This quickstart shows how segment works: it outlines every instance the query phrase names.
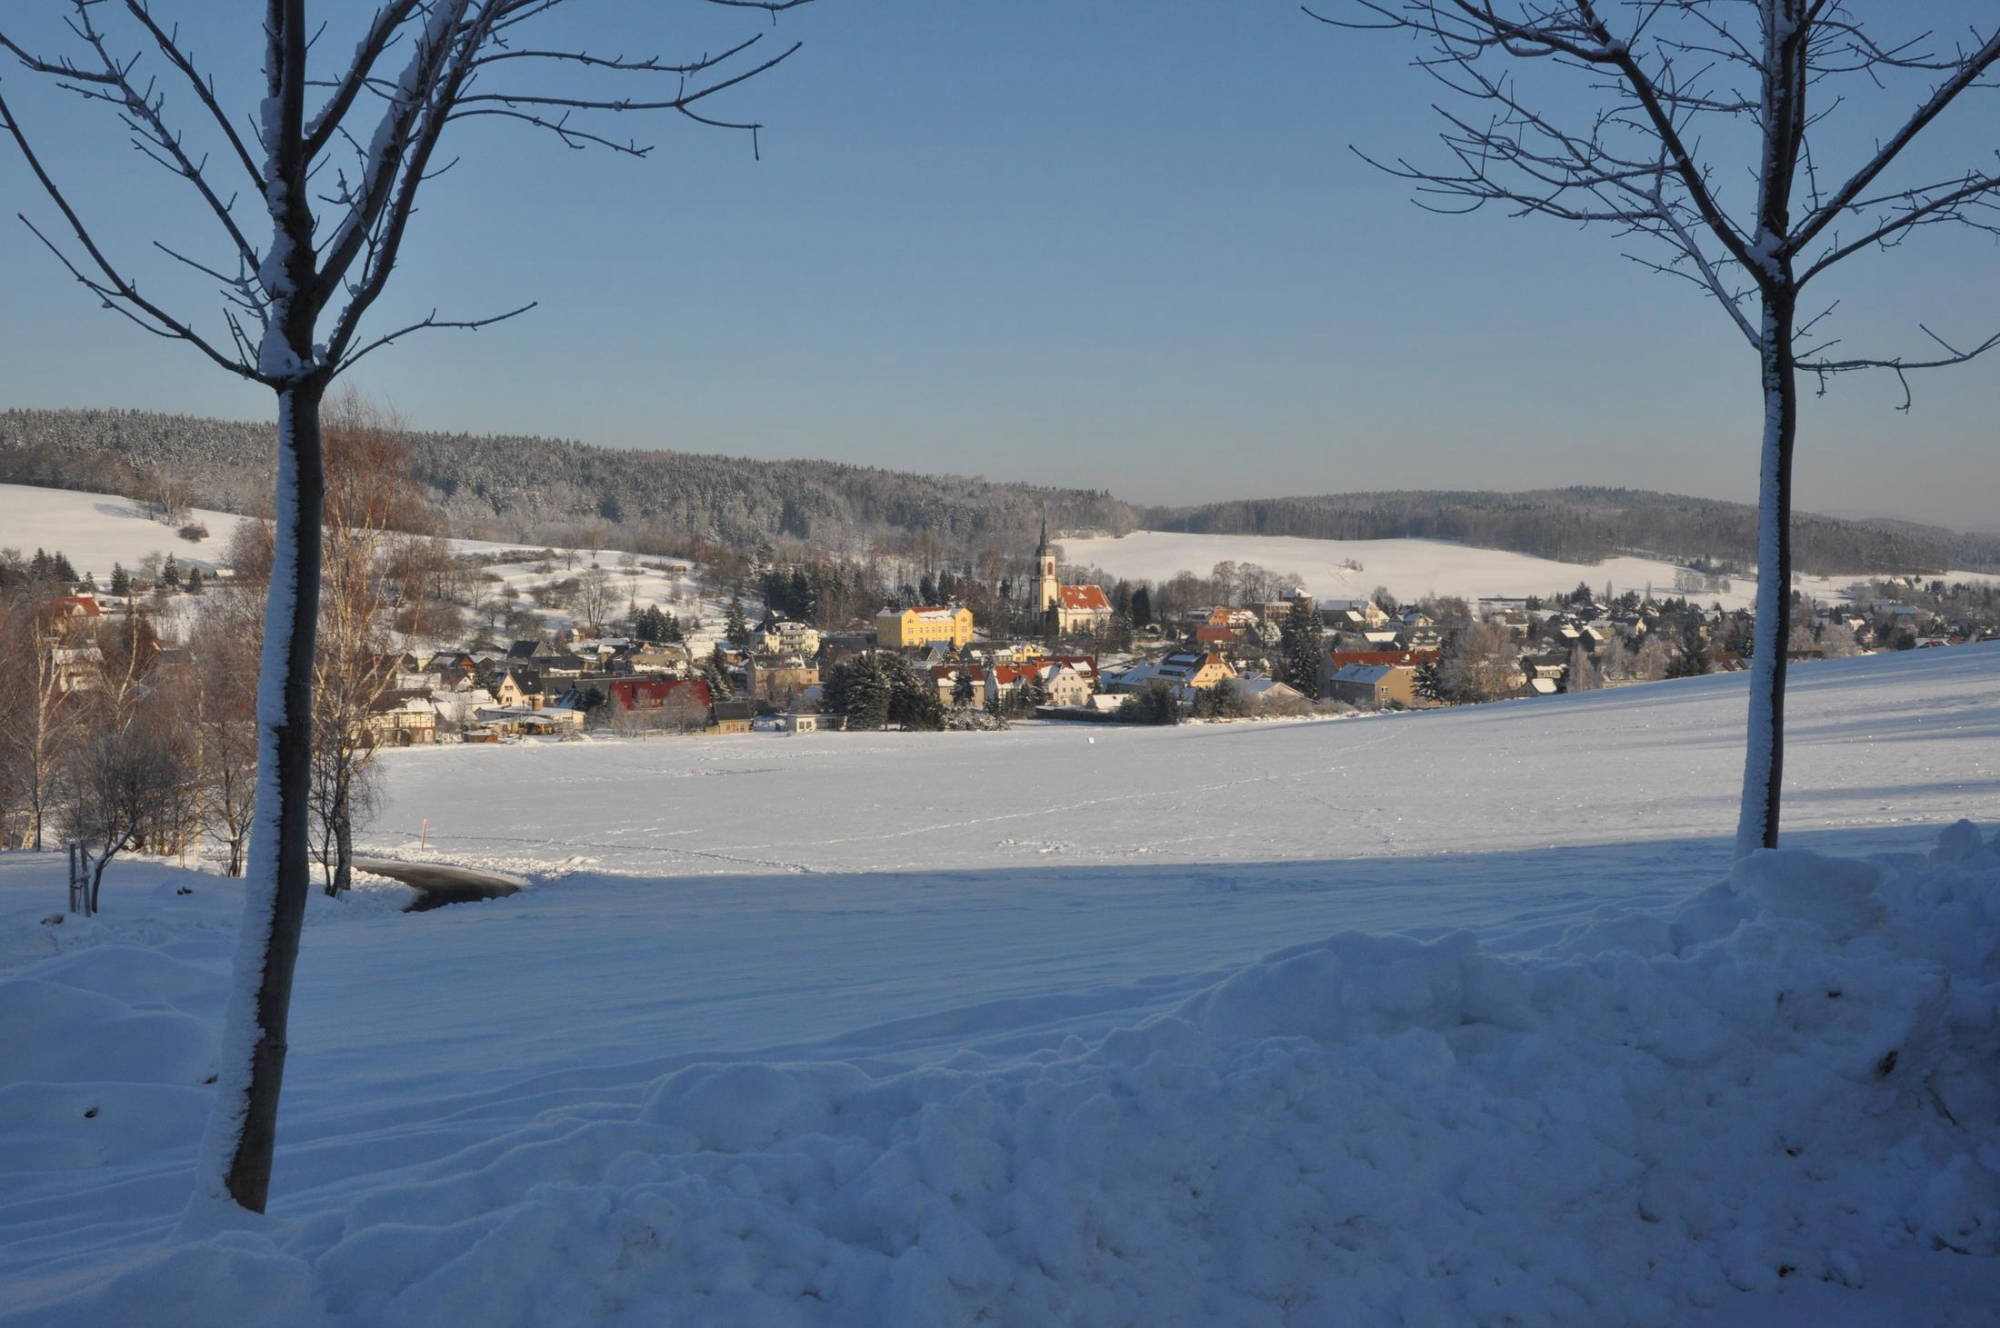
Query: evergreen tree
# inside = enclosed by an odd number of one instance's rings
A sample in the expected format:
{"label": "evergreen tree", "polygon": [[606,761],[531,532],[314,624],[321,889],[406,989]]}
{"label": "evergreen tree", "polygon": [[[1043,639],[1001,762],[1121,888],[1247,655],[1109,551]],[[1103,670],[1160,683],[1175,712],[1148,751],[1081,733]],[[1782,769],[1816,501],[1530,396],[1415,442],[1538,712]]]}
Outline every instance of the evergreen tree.
{"label": "evergreen tree", "polygon": [[182,584],[180,570],[171,552],[167,556],[161,572],[161,585],[169,589],[179,590]]}
{"label": "evergreen tree", "polygon": [[1131,591],[1130,614],[1132,624],[1136,627],[1144,627],[1153,623],[1153,614],[1150,589],[1143,584]]}
{"label": "evergreen tree", "polygon": [[953,684],[952,698],[954,706],[962,708],[970,705],[974,697],[975,687],[970,669],[961,667]]}
{"label": "evergreen tree", "polygon": [[1706,644],[1698,618],[1691,613],[1682,620],[1677,650],[1667,665],[1666,676],[1673,679],[1707,674],[1709,664]]}
{"label": "evergreen tree", "polygon": [[728,606],[724,632],[725,638],[732,644],[740,648],[747,647],[751,638],[751,631],[744,613],[740,598],[732,596]]}
{"label": "evergreen tree", "polygon": [[185,588],[187,593],[191,595],[200,595],[204,589],[202,573],[199,567],[190,569]]}
{"label": "evergreen tree", "polygon": [[1125,721],[1157,725],[1177,724],[1180,719],[1179,702],[1172,686],[1163,680],[1155,678],[1124,700],[1117,711],[1118,718]]}
{"label": "evergreen tree", "polygon": [[1249,713],[1249,707],[1232,680],[1224,678],[1209,688],[1197,692],[1192,713],[1197,717],[1219,719],[1246,717]]}
{"label": "evergreen tree", "polygon": [[1312,604],[1304,599],[1295,599],[1281,631],[1278,679],[1310,699],[1318,695],[1323,635],[1321,624]]}
{"label": "evergreen tree", "polygon": [[114,563],[110,586],[110,593],[117,596],[128,596],[132,590],[130,575],[120,564]]}
{"label": "evergreen tree", "polygon": [[52,569],[55,576],[66,585],[75,583],[79,579],[72,563],[61,551],[57,551],[51,558]]}
{"label": "evergreen tree", "polygon": [[1434,654],[1417,665],[1414,671],[1413,692],[1419,699],[1433,703],[1440,703],[1445,700],[1441,677],[1441,667],[1439,657]]}
{"label": "evergreen tree", "polygon": [[729,679],[727,660],[722,648],[718,643],[704,662],[702,668],[702,675],[709,687],[712,701],[724,701],[734,699],[734,689]]}
{"label": "evergreen tree", "polygon": [[843,719],[849,729],[879,729],[889,720],[889,686],[876,655],[871,652],[852,656],[835,666],[828,676],[824,690],[825,710]]}
{"label": "evergreen tree", "polygon": [[887,720],[909,730],[934,730],[942,727],[942,709],[933,677],[907,657],[899,655],[881,656],[881,672],[887,687]]}

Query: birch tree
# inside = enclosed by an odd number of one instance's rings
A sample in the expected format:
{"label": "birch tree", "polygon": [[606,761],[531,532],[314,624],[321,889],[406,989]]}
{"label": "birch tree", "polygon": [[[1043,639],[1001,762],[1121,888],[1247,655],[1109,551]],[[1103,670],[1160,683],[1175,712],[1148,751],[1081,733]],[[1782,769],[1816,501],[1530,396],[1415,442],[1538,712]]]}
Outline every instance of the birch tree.
{"label": "birch tree", "polygon": [[[201,1168],[210,1194],[262,1212],[267,1197],[293,969],[310,874],[308,843],[312,694],[322,507],[320,404],[333,378],[377,350],[422,330],[485,327],[533,307],[420,320],[378,331],[366,323],[397,265],[420,192],[452,163],[442,149],[452,125],[478,117],[550,135],[561,145],[645,156],[649,148],[613,132],[617,118],[650,111],[756,136],[758,124],[716,111],[716,96],[771,68],[797,48],[768,49],[761,33],[694,59],[613,55],[567,46],[552,29],[571,7],[566,0],[380,0],[366,7],[269,0],[262,7],[262,95],[232,110],[228,86],[148,0],[66,0],[67,35],[54,50],[34,48],[14,6],[0,22],[0,46],[26,70],[117,116],[135,147],[189,192],[209,226],[210,252],[159,252],[219,288],[223,310],[213,322],[166,303],[131,258],[111,253],[64,183],[67,166],[36,151],[37,130],[0,94],[0,122],[59,221],[21,219],[91,296],[153,335],[184,343],[222,371],[269,388],[277,399],[278,437],[274,551],[259,688],[260,771],[245,913],[214,1117]],[[779,12],[807,0],[705,0],[714,5]]]}
{"label": "birch tree", "polygon": [[[1909,373],[1964,363],[2000,345],[2000,333],[1953,339],[1919,324],[1915,348],[1836,350],[1819,279],[1848,260],[1883,255],[1939,225],[2000,232],[2000,174],[1990,102],[1973,106],[2000,64],[2000,23],[1988,18],[1954,39],[1884,32],[1906,9],[1864,19],[1842,0],[1404,0],[1351,0],[1339,16],[1312,15],[1340,27],[1399,31],[1415,39],[1418,64],[1445,86],[1442,164],[1368,160],[1412,184],[1419,205],[1450,213],[1487,207],[1607,228],[1632,242],[1631,258],[1711,296],[1757,359],[1764,406],[1759,456],[1758,586],[1746,757],[1736,843],[1738,855],[1778,844],[1790,582],[1792,483],[1801,377],[1820,385],[1839,374],[1875,369],[1896,375],[1909,408]],[[1962,162],[1941,161],[1933,127],[1952,113],[1972,125],[1981,149]],[[1874,124],[1875,109],[1899,97],[1905,109]]]}

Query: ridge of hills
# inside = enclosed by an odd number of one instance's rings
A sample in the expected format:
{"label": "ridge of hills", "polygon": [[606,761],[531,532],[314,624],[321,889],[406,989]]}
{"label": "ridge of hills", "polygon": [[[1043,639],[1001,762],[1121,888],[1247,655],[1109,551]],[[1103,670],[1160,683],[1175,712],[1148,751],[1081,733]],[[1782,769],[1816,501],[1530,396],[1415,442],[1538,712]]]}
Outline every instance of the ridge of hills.
{"label": "ridge of hills", "polygon": [[[967,564],[981,554],[1018,555],[1046,511],[1056,530],[1120,535],[1137,529],[1341,539],[1431,538],[1585,564],[1628,551],[1721,570],[1741,570],[1756,561],[1756,510],[1747,504],[1625,488],[1581,486],[1507,493],[1463,490],[1379,491],[1235,500],[1181,507],[1135,505],[1104,491],[997,482],[976,476],[912,473],[824,460],[757,460],[685,451],[617,449],[545,437],[413,431],[403,435],[414,475],[454,536],[577,545],[596,535],[664,550],[706,541],[745,550],[764,542],[809,544],[817,551],[856,553],[879,547]],[[212,508],[255,514],[268,506],[274,424],[130,410],[0,410],[0,482],[111,492],[145,500],[167,475]],[[2000,569],[2000,536],[1890,519],[1860,520],[1794,513],[1796,569],[1818,575]]]}

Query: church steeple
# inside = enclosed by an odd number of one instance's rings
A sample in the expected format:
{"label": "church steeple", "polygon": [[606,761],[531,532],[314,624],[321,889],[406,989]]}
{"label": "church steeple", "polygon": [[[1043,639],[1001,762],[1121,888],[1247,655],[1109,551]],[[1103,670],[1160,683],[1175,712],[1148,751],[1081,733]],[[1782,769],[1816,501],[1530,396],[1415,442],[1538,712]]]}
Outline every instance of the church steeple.
{"label": "church steeple", "polygon": [[1046,503],[1043,504],[1041,535],[1036,554],[1037,580],[1036,594],[1038,611],[1046,613],[1060,600],[1060,587],[1056,572],[1056,559],[1049,546]]}

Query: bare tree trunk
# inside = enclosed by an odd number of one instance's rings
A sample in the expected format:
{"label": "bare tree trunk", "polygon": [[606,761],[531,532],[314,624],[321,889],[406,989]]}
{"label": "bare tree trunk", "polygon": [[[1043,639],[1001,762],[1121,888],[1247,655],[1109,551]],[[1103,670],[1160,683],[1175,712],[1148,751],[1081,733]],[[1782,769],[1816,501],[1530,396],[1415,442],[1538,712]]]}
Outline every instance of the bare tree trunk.
{"label": "bare tree trunk", "polygon": [[337,785],[330,817],[334,840],[335,859],[333,874],[325,892],[330,896],[337,897],[349,889],[351,882],[352,842],[351,811],[348,780],[344,769],[337,777]]}
{"label": "bare tree trunk", "polygon": [[[259,793],[251,842],[250,897],[262,894],[262,910],[247,909],[239,945],[238,974],[259,973],[252,1012],[240,997],[231,1008],[224,1055],[248,1045],[248,1063],[223,1065],[217,1093],[238,1095],[237,1104],[219,1103],[211,1148],[228,1152],[217,1160],[229,1196],[248,1211],[263,1212],[268,1193],[286,1051],[288,1008],[310,878],[310,817],[312,684],[320,575],[320,527],[323,505],[319,411],[323,383],[312,377],[280,391],[280,445],[273,581],[267,612],[259,696]],[[236,1026],[246,1014],[255,1022],[248,1030]]]}
{"label": "bare tree trunk", "polygon": [[1795,302],[1788,291],[1765,294],[1762,361],[1765,404],[1764,435],[1760,459],[1758,576],[1745,769],[1735,850],[1738,857],[1778,844],[1783,765],[1784,692],[1787,672],[1786,645],[1789,636],[1792,470],[1798,408],[1794,343]]}

